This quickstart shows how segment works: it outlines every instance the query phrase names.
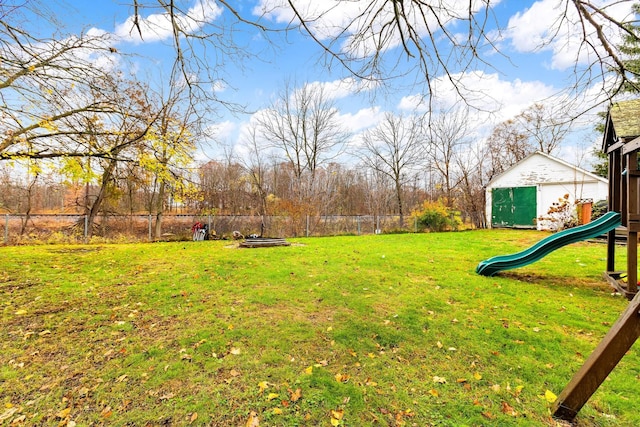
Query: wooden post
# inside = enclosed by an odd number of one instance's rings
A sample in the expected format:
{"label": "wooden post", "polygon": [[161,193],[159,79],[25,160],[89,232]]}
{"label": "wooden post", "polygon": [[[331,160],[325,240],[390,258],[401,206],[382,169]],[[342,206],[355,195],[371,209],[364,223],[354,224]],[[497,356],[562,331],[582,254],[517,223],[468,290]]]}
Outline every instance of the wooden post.
{"label": "wooden post", "polygon": [[572,420],[630,348],[640,335],[640,294],[636,294],[626,309],[576,374],[558,397],[554,411],[554,417],[568,421]]}
{"label": "wooden post", "polygon": [[638,256],[637,252],[638,242],[638,231],[640,231],[640,221],[638,197],[638,182],[637,151],[632,151],[627,156],[627,172],[626,176],[627,188],[627,227],[628,231],[627,242],[627,295],[634,296],[637,292],[637,285],[638,277],[637,266]]}
{"label": "wooden post", "polygon": [[[609,211],[614,211],[622,213],[622,207],[621,198],[623,197],[622,192],[622,166],[623,159],[619,148],[618,149],[609,153],[609,168],[608,179],[609,181],[608,206]],[[615,244],[616,234],[615,229],[608,232],[607,247],[607,264],[606,271],[611,273],[615,271]]]}

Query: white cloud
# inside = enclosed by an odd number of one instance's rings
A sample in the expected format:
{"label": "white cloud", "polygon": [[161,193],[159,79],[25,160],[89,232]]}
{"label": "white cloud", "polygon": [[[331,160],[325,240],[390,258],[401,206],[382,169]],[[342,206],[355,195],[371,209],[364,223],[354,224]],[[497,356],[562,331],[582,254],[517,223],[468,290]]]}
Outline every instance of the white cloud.
{"label": "white cloud", "polygon": [[[463,102],[461,95],[465,97],[464,102],[468,103],[471,107],[485,113],[486,118],[493,117],[500,121],[505,120],[518,114],[523,110],[536,102],[540,102],[551,97],[557,93],[558,89],[539,81],[524,81],[517,79],[512,81],[502,80],[499,74],[476,71],[451,75],[452,79],[442,77],[433,81],[433,99],[430,106],[421,94],[414,94],[403,97],[398,104],[398,109],[405,111],[419,111],[424,112],[433,107],[446,110]],[[455,82],[458,87],[453,87]]]}
{"label": "white cloud", "polygon": [[364,91],[374,90],[378,84],[374,81],[370,81],[348,77],[348,78],[326,82],[315,81],[306,84],[305,87],[313,92],[314,91],[320,91],[329,99],[335,100],[345,98]]}
{"label": "white cloud", "polygon": [[[519,12],[510,18],[504,37],[510,42],[512,48],[517,52],[523,53],[542,52],[550,52],[552,56],[549,67],[556,70],[565,70],[577,65],[587,65],[596,60],[595,54],[589,45],[584,43],[585,29],[587,33],[587,39],[592,46],[598,46],[602,55],[606,56],[600,42],[596,40],[596,33],[590,23],[581,21],[576,8],[569,2],[560,2],[556,0],[539,0],[522,12]],[[605,13],[615,19],[623,19],[631,14],[632,2],[622,2],[615,0],[595,0],[596,5]],[[618,28],[614,27],[595,13],[594,17],[602,27],[603,33],[614,46],[621,41]]]}
{"label": "white cloud", "polygon": [[217,80],[212,84],[212,88],[213,92],[218,93],[224,92],[227,88],[227,84],[223,81],[221,80]]}
{"label": "white cloud", "polygon": [[[130,16],[122,23],[117,25],[114,32],[119,39],[135,43],[152,42],[166,40],[173,37],[173,26],[170,15],[167,12],[151,14],[144,17],[140,17],[136,25],[135,16]],[[214,21],[222,14],[223,10],[215,0],[198,0],[193,6],[188,9],[186,13],[177,13],[174,17],[180,27],[188,33],[196,32],[206,25]]]}
{"label": "white cloud", "polygon": [[207,131],[207,134],[211,136],[211,138],[216,140],[221,141],[227,140],[234,135],[237,130],[237,124],[233,122],[227,120],[227,121],[216,123],[210,126]]}
{"label": "white cloud", "polygon": [[379,106],[372,107],[361,109],[354,114],[348,113],[340,115],[340,120],[344,127],[353,133],[355,133],[374,126],[384,118],[384,114]]}

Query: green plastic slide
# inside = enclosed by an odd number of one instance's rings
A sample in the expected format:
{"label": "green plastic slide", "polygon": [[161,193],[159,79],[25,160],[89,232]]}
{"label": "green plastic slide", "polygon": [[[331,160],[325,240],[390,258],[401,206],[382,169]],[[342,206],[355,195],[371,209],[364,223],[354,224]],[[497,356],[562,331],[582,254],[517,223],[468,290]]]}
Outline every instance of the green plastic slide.
{"label": "green plastic slide", "polygon": [[621,225],[621,215],[617,212],[607,212],[606,214],[594,221],[581,226],[564,230],[553,234],[525,250],[514,254],[508,255],[496,256],[480,262],[476,268],[476,273],[486,276],[492,276],[500,271],[518,268],[535,262],[552,252],[560,248],[569,244],[599,236]]}

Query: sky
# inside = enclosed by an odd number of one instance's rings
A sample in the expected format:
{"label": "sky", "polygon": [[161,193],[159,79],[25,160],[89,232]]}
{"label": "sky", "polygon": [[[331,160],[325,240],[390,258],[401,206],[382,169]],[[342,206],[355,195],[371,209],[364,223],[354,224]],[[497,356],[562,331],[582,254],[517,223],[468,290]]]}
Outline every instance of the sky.
{"label": "sky", "polygon": [[[321,86],[331,95],[339,109],[342,122],[355,135],[379,122],[386,112],[406,114],[427,109],[422,99],[426,89],[415,81],[415,76],[395,80],[390,87],[383,88],[358,80],[340,66],[326,67],[321,47],[306,35],[296,32],[269,34],[247,25],[230,25],[233,16],[214,0],[183,0],[178,3],[210,24],[210,29],[222,32],[221,44],[232,40],[240,49],[235,54],[247,54],[246,58],[209,53],[206,60],[220,71],[220,80],[210,88],[221,99],[246,106],[247,114],[238,114],[219,108],[217,116],[211,118],[211,127],[216,130],[215,140],[199,155],[201,160],[221,155],[219,144],[237,148],[247,125],[257,113],[275,100],[286,82]],[[482,141],[495,125],[516,115],[536,102],[555,104],[575,79],[575,67],[590,59],[582,55],[577,58],[576,26],[562,25],[555,40],[550,41],[550,30],[564,0],[494,0],[487,26],[494,47],[485,47],[480,54],[486,61],[456,76],[467,87],[482,91],[473,95],[473,103],[484,111],[472,115],[473,138]],[[144,34],[143,40],[132,28],[133,10],[128,0],[43,0],[44,7],[54,13],[55,24],[42,22],[38,27],[43,34],[48,31],[61,37],[82,33],[110,35],[114,49],[130,56],[125,66],[142,78],[163,80],[167,76],[175,58],[168,21],[155,9],[140,9]],[[321,7],[331,6],[330,11],[313,23],[312,29],[320,40],[326,41],[340,30],[350,35],[347,24],[358,10],[358,2],[326,0],[295,0],[299,10],[309,14]],[[587,113],[575,122],[575,129],[555,156],[589,169],[589,151],[600,144],[599,135],[593,132],[595,117]],[[270,27],[281,26],[292,19],[290,9],[282,7],[283,0],[238,0],[229,2],[245,17],[255,19]],[[583,91],[584,98],[573,93],[575,114],[596,105],[602,98],[601,81]],[[459,96],[443,76],[435,76],[437,105],[447,108],[454,106]],[[632,1],[594,0],[614,16],[628,16]],[[464,24],[451,20],[446,27],[453,35],[465,30]],[[440,0],[452,7],[468,7],[469,0]],[[409,66],[411,61],[403,57],[399,62],[401,67]],[[605,111],[607,105],[600,105],[593,112]],[[144,4],[154,4],[155,0],[140,0]],[[400,50],[390,49],[391,58]]]}

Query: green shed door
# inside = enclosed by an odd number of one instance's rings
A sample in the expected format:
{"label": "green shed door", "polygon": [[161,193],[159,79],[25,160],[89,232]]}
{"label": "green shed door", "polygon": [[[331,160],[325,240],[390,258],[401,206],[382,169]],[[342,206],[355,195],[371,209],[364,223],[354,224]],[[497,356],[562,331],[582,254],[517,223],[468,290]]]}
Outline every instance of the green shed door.
{"label": "green shed door", "polygon": [[534,226],[536,215],[536,186],[529,187],[494,188],[492,191],[492,225],[496,227],[529,226]]}

